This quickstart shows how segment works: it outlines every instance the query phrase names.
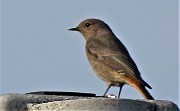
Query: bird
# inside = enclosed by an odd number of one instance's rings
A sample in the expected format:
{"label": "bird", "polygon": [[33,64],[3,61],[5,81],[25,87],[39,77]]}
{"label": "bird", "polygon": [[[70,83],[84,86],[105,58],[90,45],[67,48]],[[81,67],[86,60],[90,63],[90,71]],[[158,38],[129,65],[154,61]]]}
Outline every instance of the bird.
{"label": "bird", "polygon": [[89,62],[92,68],[96,74],[100,79],[106,83],[107,87],[107,88],[104,93],[103,96],[107,96],[106,95],[111,86],[115,86],[119,87],[118,99],[120,96],[122,88],[125,84],[129,85],[133,87],[138,91],[139,91],[142,96],[146,99],[154,100],[154,99],[151,95],[146,88],[152,89],[150,85],[143,80],[139,71],[136,65],[125,46],[115,35],[111,29],[106,23],[99,19],[93,18],[88,18],[90,19],[86,19],[79,23],[78,27],[68,29],[71,31],[77,31],[81,33],[84,38],[86,42],[85,47],[86,54]]}

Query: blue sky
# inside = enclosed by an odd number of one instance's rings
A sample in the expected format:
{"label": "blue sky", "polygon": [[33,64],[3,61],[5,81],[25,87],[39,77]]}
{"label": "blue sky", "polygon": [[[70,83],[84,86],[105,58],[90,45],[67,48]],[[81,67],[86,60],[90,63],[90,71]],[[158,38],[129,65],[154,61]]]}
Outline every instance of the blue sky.
{"label": "blue sky", "polygon": [[[99,79],[92,70],[86,58],[84,47],[85,42],[81,35],[77,32],[72,32],[68,31],[69,28],[77,26],[82,20],[89,18],[97,18],[106,22],[111,28],[115,34],[124,44],[127,48],[131,56],[136,63],[141,73],[143,79],[152,86],[152,90],[149,91],[155,99],[165,100],[169,100],[178,104],[179,98],[179,94],[178,49],[178,0],[113,0],[109,1],[97,0],[47,0],[2,0],[1,3],[1,84],[1,94],[10,93],[24,93],[32,91],[70,91],[95,93],[98,95],[102,95],[106,88],[104,82]],[[142,98],[139,92],[127,85],[122,89],[121,98],[138,99]],[[117,95],[119,88],[115,87],[110,89],[109,93]]]}

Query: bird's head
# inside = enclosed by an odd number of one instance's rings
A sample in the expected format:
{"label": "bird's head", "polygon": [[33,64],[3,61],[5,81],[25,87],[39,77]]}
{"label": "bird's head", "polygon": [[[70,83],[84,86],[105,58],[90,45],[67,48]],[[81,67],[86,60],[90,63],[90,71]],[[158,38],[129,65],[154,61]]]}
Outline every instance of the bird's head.
{"label": "bird's head", "polygon": [[75,28],[71,28],[68,30],[74,31],[78,31],[84,36],[85,40],[87,40],[92,37],[93,37],[98,34],[103,33],[108,31],[112,31],[111,30],[108,25],[104,22],[98,19],[87,19],[83,21]]}

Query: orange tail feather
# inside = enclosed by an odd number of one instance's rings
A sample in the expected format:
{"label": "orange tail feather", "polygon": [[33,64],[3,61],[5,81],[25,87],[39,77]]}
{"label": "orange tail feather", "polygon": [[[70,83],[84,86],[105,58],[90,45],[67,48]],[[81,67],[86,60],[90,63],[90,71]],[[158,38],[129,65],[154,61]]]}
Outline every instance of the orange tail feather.
{"label": "orange tail feather", "polygon": [[143,84],[142,86],[141,82],[140,84],[138,80],[136,80],[129,76],[127,76],[126,79],[126,83],[127,83],[135,88],[137,89],[135,90],[138,90],[142,95],[145,99],[147,99],[154,100],[154,99],[151,95],[147,90]]}
{"label": "orange tail feather", "polygon": [[146,86],[141,85],[138,85],[134,84],[133,87],[137,89],[143,96],[146,100],[147,99],[154,100],[154,99],[151,95],[147,90],[145,87]]}

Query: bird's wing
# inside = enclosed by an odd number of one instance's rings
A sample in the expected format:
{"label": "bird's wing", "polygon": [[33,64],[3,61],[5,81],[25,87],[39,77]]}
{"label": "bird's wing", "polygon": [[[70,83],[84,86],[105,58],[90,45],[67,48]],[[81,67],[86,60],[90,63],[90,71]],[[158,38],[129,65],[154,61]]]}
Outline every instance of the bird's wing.
{"label": "bird's wing", "polygon": [[108,66],[116,70],[117,71],[122,71],[132,75],[134,77],[138,79],[140,78],[140,74],[135,63],[134,62],[131,58],[128,52],[124,46],[118,39],[114,38],[114,41],[112,38],[105,42],[103,41],[106,39],[94,39],[88,42],[87,41],[86,48],[92,55],[96,55],[97,59]]}
{"label": "bird's wing", "polygon": [[101,62],[109,67],[110,67],[118,72],[122,72],[126,74],[130,74],[132,77],[136,78],[139,82],[145,86],[146,86],[151,89],[151,85],[150,87],[141,77],[137,67],[135,63],[130,56],[127,50],[124,45],[120,42],[120,40],[115,37],[108,39],[104,37],[105,38],[97,39],[95,38],[91,40],[86,42],[86,51],[87,49],[89,53],[96,58],[97,58],[97,60]]}

